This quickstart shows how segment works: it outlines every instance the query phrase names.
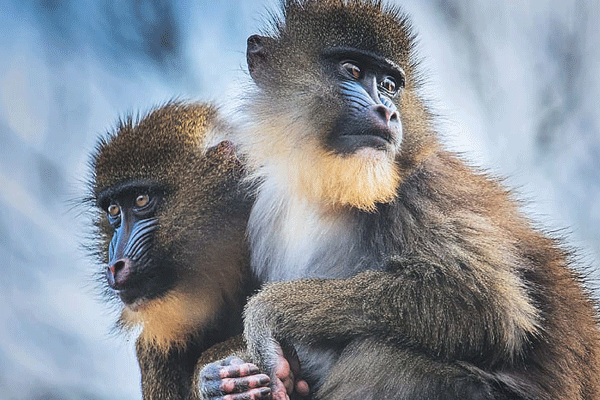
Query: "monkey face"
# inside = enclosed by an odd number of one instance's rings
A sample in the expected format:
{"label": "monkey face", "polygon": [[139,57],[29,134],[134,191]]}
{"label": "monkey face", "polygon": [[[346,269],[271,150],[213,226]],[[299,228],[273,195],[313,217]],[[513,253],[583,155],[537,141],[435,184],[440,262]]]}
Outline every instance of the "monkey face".
{"label": "monkey face", "polygon": [[289,62],[293,65],[294,76],[289,76],[290,68],[282,69],[273,53],[278,53],[280,44],[271,38],[254,35],[248,39],[247,59],[250,73],[257,84],[266,95],[277,99],[277,105],[272,100],[270,104],[275,114],[286,113],[290,114],[288,126],[293,127],[295,121],[300,121],[306,133],[302,139],[317,140],[320,146],[341,156],[350,156],[366,149],[373,150],[361,152],[369,154],[384,152],[393,159],[397,153],[402,140],[402,127],[398,103],[405,86],[405,74],[402,68],[383,56],[365,50],[345,47],[323,48],[316,55],[306,52],[291,55]]}
{"label": "monkey face", "polygon": [[[258,168],[274,166],[275,175],[286,174],[279,179],[292,186],[292,191],[314,200],[334,206],[350,206],[372,211],[377,203],[392,201],[395,196],[400,179],[400,173],[396,161],[403,145],[403,130],[399,105],[405,85],[405,74],[402,68],[382,56],[360,49],[341,47],[323,49],[315,56],[307,52],[294,56],[295,76],[289,76],[289,69],[281,69],[273,60],[273,52],[279,51],[272,39],[253,35],[248,42],[248,61],[251,74],[257,84],[257,92],[248,108],[254,126],[250,136],[240,138],[241,146]],[[274,82],[278,76],[285,76],[280,82]],[[298,60],[300,56],[309,58],[303,62]]]}
{"label": "monkey face", "polygon": [[122,185],[105,190],[98,196],[98,206],[106,212],[106,218],[109,226],[107,234],[111,237],[108,247],[108,261],[105,272],[108,285],[128,308],[136,310],[149,301],[163,295],[171,289],[175,282],[175,275],[172,270],[173,263],[168,261],[168,257],[155,244],[155,236],[158,225],[157,213],[165,199],[165,192],[158,185],[132,181]]}
{"label": "monkey face", "polygon": [[[333,152],[342,155],[350,155],[363,153],[384,152],[394,159],[398,151],[402,138],[402,126],[400,120],[400,113],[395,103],[404,87],[405,76],[401,68],[390,61],[370,53],[342,48],[337,48],[324,52],[322,65],[337,86],[342,105],[339,115],[333,127],[325,139],[326,146]],[[360,151],[371,148],[372,151]]]}

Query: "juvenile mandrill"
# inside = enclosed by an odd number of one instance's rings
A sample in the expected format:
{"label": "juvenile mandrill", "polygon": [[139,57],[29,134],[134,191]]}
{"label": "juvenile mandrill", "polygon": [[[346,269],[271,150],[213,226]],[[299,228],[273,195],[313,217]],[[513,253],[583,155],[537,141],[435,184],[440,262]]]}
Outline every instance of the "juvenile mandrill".
{"label": "juvenile mandrill", "polygon": [[[252,268],[262,282],[272,282],[250,300],[245,313],[245,331],[250,357],[269,377],[273,398],[284,399],[299,378],[308,382],[315,399],[600,399],[600,332],[595,304],[559,242],[537,231],[518,209],[518,204],[496,179],[466,165],[458,156],[441,148],[431,112],[419,95],[419,72],[413,49],[414,37],[406,17],[393,7],[369,0],[288,0],[283,3],[283,19],[275,21],[269,36],[251,36],[248,41],[248,67],[256,86],[244,106],[249,122],[238,139],[257,184],[257,198],[248,221]],[[256,391],[246,391],[258,378],[227,367],[215,368],[204,370],[203,382],[221,382],[220,393],[205,390],[207,397],[234,394],[231,398],[267,398]],[[300,367],[292,378],[284,355],[291,364],[298,357]]]}
{"label": "juvenile mandrill", "polygon": [[161,400],[198,398],[191,390],[196,364],[203,365],[203,359],[214,353],[226,355],[243,342],[238,338],[219,345],[224,353],[211,346],[242,332],[241,312],[252,284],[248,270],[248,256],[244,237],[251,201],[238,187],[243,171],[230,143],[222,142],[214,147],[207,147],[215,132],[228,129],[220,120],[214,107],[204,104],[172,102],[154,110],[135,124],[130,117],[120,124],[116,132],[100,142],[93,158],[92,198],[99,210],[96,222],[98,229],[96,251],[105,265],[102,278],[109,297],[118,299],[123,308],[117,325],[126,330],[139,326],[142,330],[135,345],[142,376],[143,399]]}

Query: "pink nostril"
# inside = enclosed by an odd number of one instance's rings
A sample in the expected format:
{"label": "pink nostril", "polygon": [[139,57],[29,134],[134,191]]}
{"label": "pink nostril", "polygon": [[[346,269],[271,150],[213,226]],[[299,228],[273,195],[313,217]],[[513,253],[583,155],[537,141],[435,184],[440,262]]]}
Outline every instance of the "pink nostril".
{"label": "pink nostril", "polygon": [[374,106],[373,110],[387,125],[390,121],[394,120],[398,120],[398,115],[397,111],[393,110],[386,106],[381,104],[379,104]]}
{"label": "pink nostril", "polygon": [[390,112],[388,108],[382,105],[378,105],[380,106],[377,106],[375,111],[385,120],[383,121],[389,122],[391,112],[390,114]]}
{"label": "pink nostril", "polygon": [[371,115],[376,119],[377,119],[379,123],[387,127],[390,127],[390,122],[394,122],[394,123],[398,121],[399,115],[397,111],[386,106],[381,104],[371,106],[370,111]]}
{"label": "pink nostril", "polygon": [[109,269],[113,276],[116,276],[116,272],[117,274],[124,266],[124,261],[120,260],[114,264],[109,267]]}
{"label": "pink nostril", "polygon": [[109,286],[115,289],[118,289],[125,284],[129,277],[131,270],[131,264],[128,258],[119,259],[107,268],[106,273]]}

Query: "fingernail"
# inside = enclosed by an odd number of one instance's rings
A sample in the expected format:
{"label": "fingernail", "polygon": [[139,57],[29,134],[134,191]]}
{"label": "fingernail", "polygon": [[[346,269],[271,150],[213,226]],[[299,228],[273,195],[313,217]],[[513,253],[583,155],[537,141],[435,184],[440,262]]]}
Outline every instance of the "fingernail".
{"label": "fingernail", "polygon": [[260,395],[262,396],[266,396],[270,394],[271,393],[271,389],[269,388],[262,388],[260,391]]}
{"label": "fingernail", "polygon": [[249,366],[249,373],[251,374],[255,374],[259,372],[259,368],[256,365],[252,364],[250,365]]}
{"label": "fingernail", "polygon": [[259,383],[262,385],[265,385],[269,383],[270,382],[270,378],[268,376],[264,376],[259,379]]}

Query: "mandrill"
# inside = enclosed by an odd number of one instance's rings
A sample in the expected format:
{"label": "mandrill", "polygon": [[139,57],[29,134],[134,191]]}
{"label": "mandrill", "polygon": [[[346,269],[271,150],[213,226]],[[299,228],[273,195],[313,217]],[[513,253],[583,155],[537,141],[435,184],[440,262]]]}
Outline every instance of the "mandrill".
{"label": "mandrill", "polygon": [[241,311],[253,286],[248,269],[248,254],[244,233],[252,201],[238,186],[244,170],[235,155],[231,143],[225,142],[208,148],[209,141],[229,128],[222,122],[215,108],[208,104],[171,102],[153,111],[135,123],[129,118],[119,124],[117,131],[100,141],[93,157],[92,201],[97,207],[95,251],[105,266],[102,277],[108,297],[118,299],[123,308],[117,325],[126,330],[139,327],[141,332],[135,344],[141,372],[143,398],[147,400],[198,399],[193,382],[195,369],[242,346],[241,331]]}
{"label": "mandrill", "polygon": [[252,364],[215,363],[204,368],[200,381],[205,398],[287,398],[293,391],[319,399],[455,399],[600,400],[600,332],[596,305],[561,242],[535,229],[509,191],[490,175],[468,166],[459,156],[443,148],[436,133],[433,114],[420,94],[419,64],[414,54],[415,37],[407,17],[395,7],[376,0],[287,0],[267,35],[248,38],[247,65],[255,85],[243,104],[247,122],[236,138],[257,189],[248,227],[252,269],[261,282],[270,282],[248,302],[245,312],[245,334],[248,345],[247,361],[256,364],[264,374],[247,373]]}

